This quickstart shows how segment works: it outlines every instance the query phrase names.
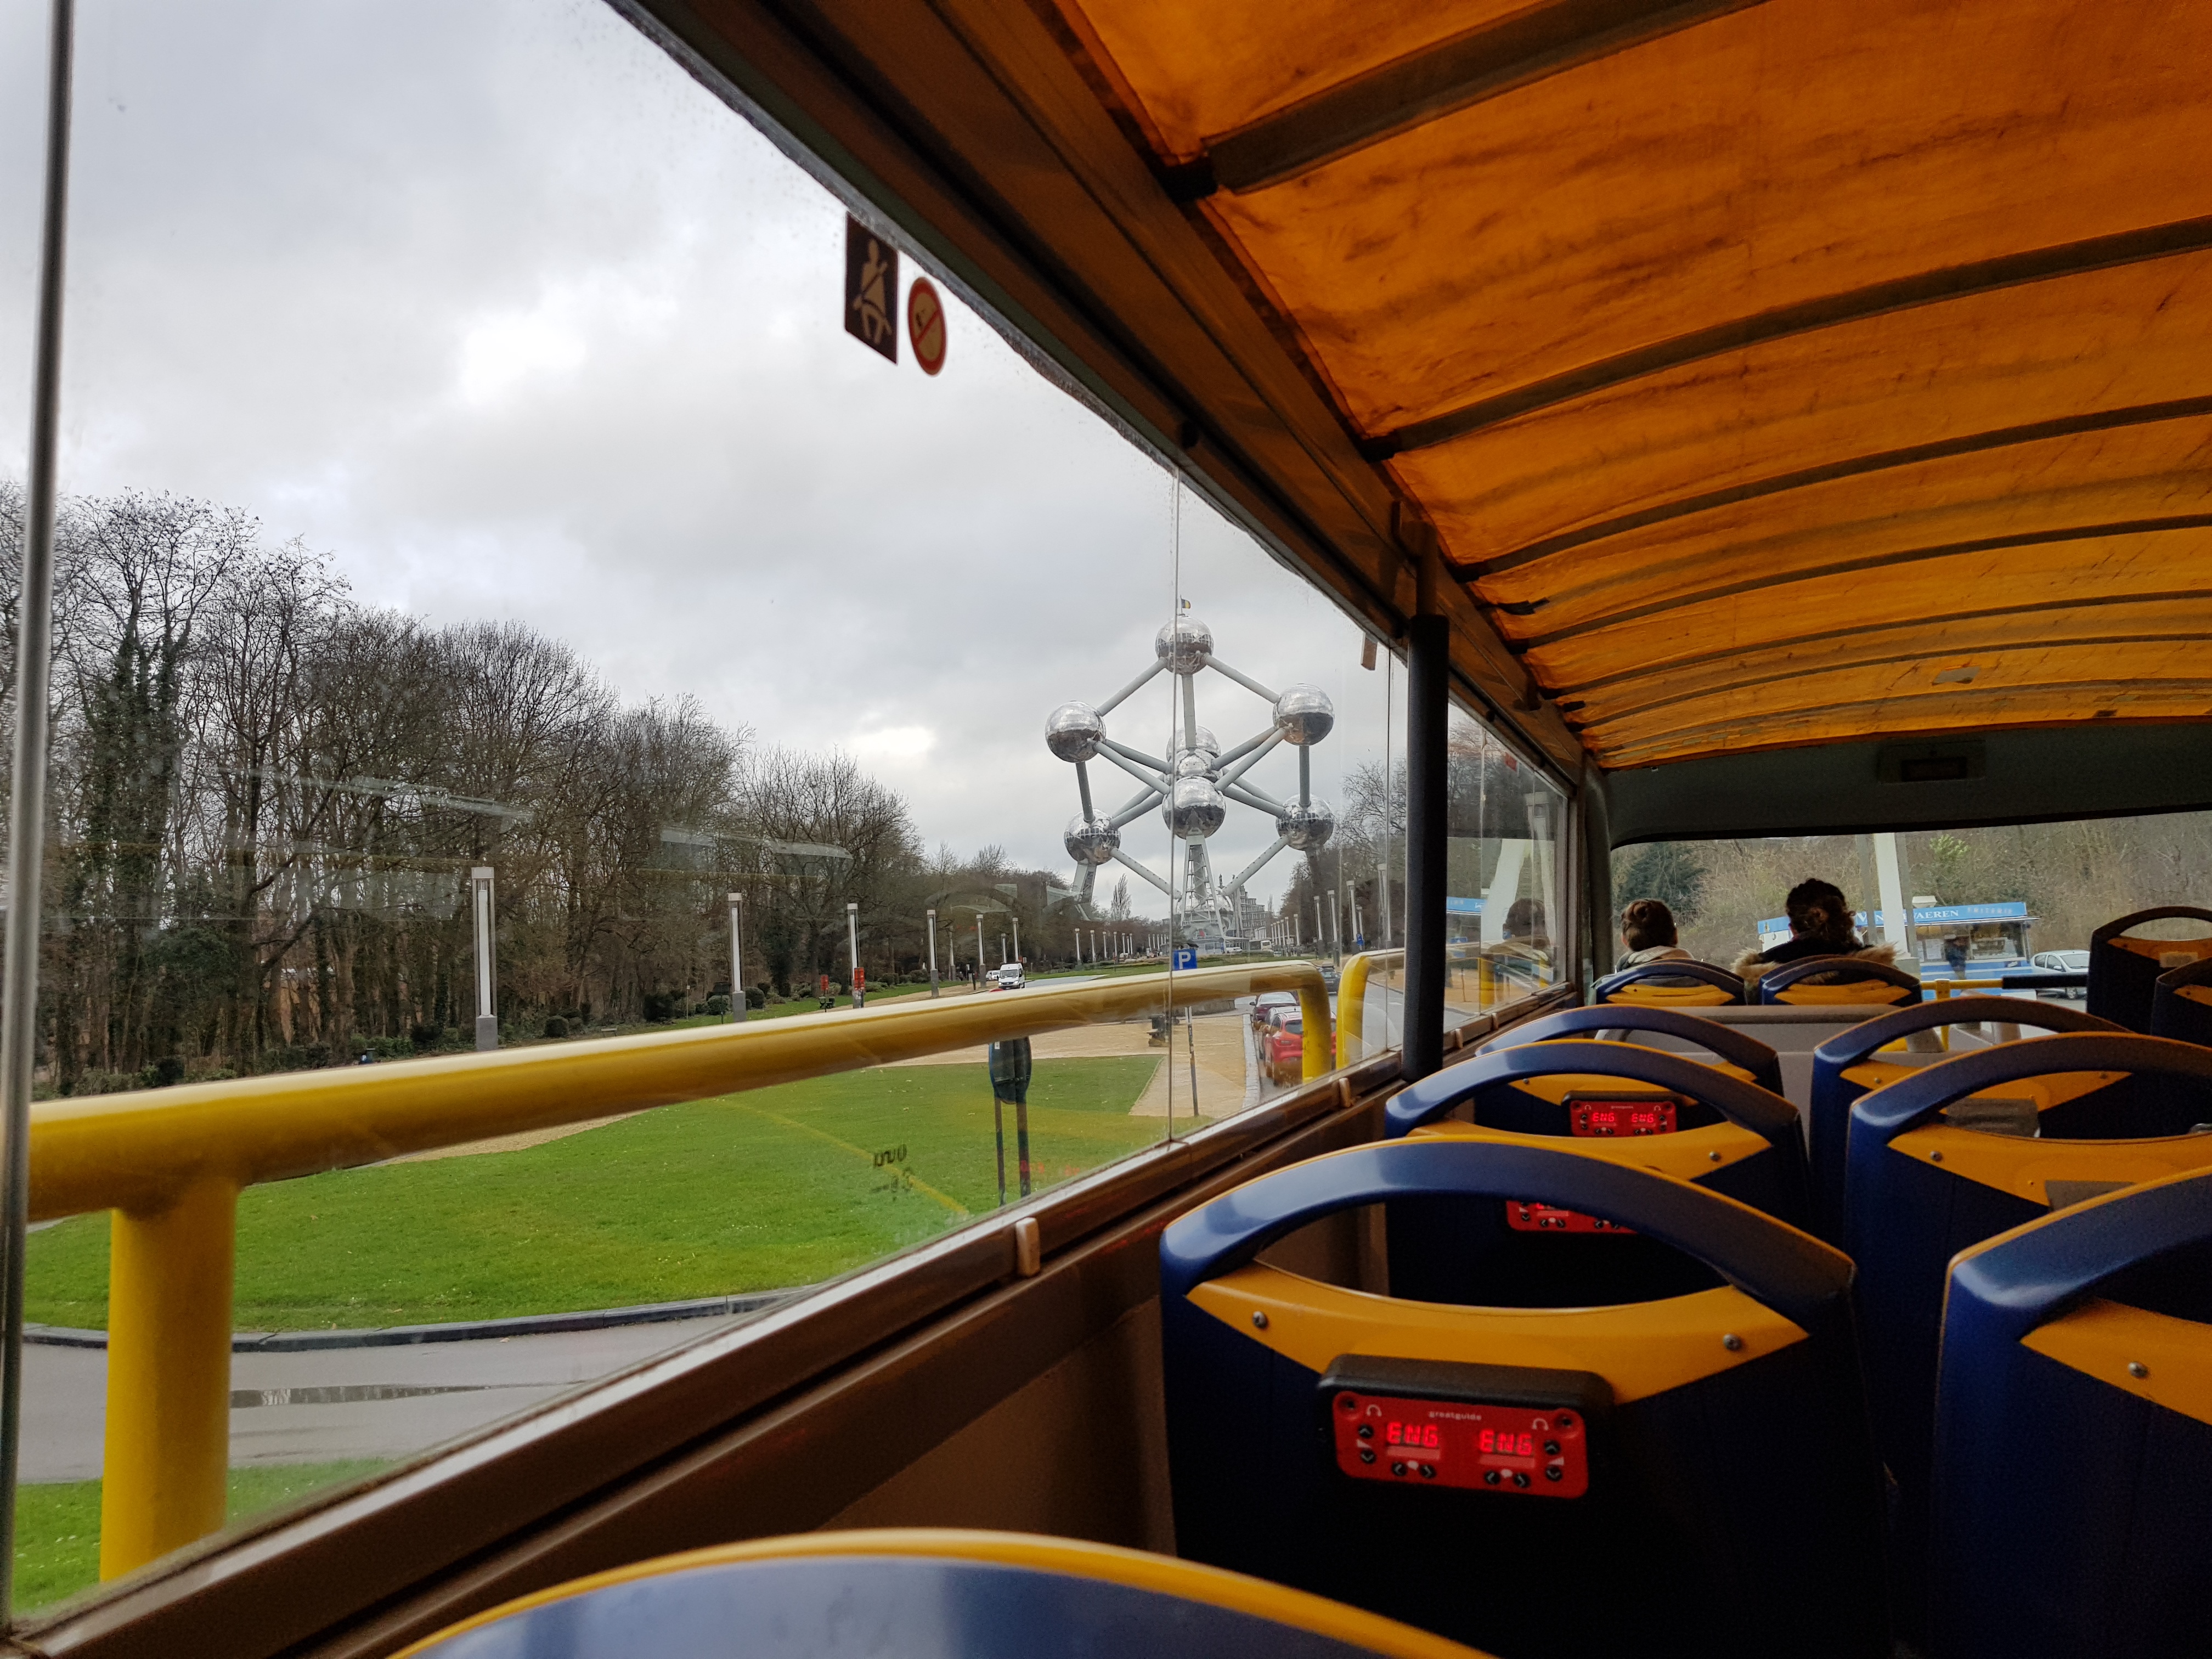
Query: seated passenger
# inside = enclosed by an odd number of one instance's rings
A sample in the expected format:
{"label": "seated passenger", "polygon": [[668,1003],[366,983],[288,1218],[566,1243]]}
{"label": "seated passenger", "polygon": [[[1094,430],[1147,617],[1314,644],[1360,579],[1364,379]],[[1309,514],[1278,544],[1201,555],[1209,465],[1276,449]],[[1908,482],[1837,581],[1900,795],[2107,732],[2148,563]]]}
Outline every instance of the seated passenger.
{"label": "seated passenger", "polygon": [[1644,898],[1631,902],[1621,913],[1620,931],[1626,951],[1616,962],[1616,973],[1651,962],[1695,959],[1679,945],[1676,923],[1668,906],[1658,899]]}
{"label": "seated passenger", "polygon": [[1832,883],[1813,878],[1799,884],[1786,896],[1785,910],[1793,935],[1790,939],[1766,951],[1747,951],[1733,965],[1733,971],[1749,982],[1760,977],[1771,967],[1817,956],[1852,957],[1893,966],[1896,954],[1893,945],[1868,945],[1854,931],[1854,914],[1842,890]]}

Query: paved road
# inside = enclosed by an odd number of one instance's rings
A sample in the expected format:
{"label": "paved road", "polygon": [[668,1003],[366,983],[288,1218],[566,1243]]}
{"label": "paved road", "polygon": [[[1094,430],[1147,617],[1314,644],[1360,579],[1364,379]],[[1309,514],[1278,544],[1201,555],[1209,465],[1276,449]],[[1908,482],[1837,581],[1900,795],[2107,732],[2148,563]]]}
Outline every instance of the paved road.
{"label": "paved road", "polygon": [[[401,1458],[491,1424],[580,1383],[603,1378],[653,1355],[753,1316],[663,1322],[583,1332],[398,1346],[234,1355],[230,1453],[234,1465]],[[21,1479],[27,1483],[92,1479],[101,1474],[106,1358],[105,1350],[26,1344]]]}

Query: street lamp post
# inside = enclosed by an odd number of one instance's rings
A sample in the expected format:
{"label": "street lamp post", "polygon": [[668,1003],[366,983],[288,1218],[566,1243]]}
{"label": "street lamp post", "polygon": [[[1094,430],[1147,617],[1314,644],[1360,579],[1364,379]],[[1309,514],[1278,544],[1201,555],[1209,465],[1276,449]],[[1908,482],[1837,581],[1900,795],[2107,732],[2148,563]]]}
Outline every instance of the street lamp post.
{"label": "street lamp post", "polygon": [[984,957],[984,934],[982,926],[982,913],[979,910],[975,913],[976,937],[976,954],[975,959],[975,990],[979,993],[982,990],[981,980],[983,973],[982,963]]}
{"label": "street lamp post", "polygon": [[847,908],[848,927],[848,947],[850,957],[853,1006],[858,1008],[865,1006],[865,989],[861,969],[858,957],[857,937],[857,902],[848,902]]}
{"label": "street lamp post", "polygon": [[933,999],[939,998],[940,991],[937,951],[936,925],[936,910],[933,908],[927,910],[931,995]]}
{"label": "street lamp post", "polygon": [[742,894],[736,892],[727,894],[730,930],[731,971],[730,1011],[732,1022],[742,1022],[746,1019],[748,1008],[742,981]]}
{"label": "street lamp post", "polygon": [[495,1009],[495,968],[493,933],[494,924],[494,869],[489,866],[474,866],[471,876],[471,902],[475,934],[475,958],[477,999],[476,1048],[478,1052],[496,1049],[500,1039]]}

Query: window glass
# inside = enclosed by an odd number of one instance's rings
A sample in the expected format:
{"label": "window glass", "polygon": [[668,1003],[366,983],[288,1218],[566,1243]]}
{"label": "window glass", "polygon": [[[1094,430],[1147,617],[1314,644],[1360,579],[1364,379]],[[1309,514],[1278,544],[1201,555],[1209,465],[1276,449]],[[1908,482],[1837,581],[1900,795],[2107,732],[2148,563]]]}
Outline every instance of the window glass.
{"label": "window glass", "polygon": [[[2090,933],[2104,923],[2149,907],[2205,903],[2212,885],[2212,814],[2188,813],[2041,823],[1960,828],[1882,835],[1801,836],[1647,843],[1615,849],[1612,861],[1616,952],[1629,948],[1620,934],[1620,913],[1636,899],[1661,901],[1676,922],[1681,946],[1695,957],[1744,971],[1793,937],[1786,904],[1791,889],[1805,880],[1829,881],[1842,890],[1851,912],[1855,947],[1893,953],[1899,964],[1934,980],[2031,969],[2083,972]],[[2201,938],[2207,926],[2187,918],[2142,924],[2146,937]],[[1890,927],[1893,900],[1900,925]]]}
{"label": "window glass", "polygon": [[1565,795],[1463,708],[1453,708],[1448,737],[1449,837],[1447,859],[1448,1027],[1560,983],[1569,969],[1564,901],[1565,877],[1559,856],[1565,819]]}
{"label": "window glass", "polygon": [[[1167,991],[1178,947],[1206,972],[1304,955],[1330,968],[1401,932],[1402,836],[1389,826],[1401,677],[1331,602],[1014,347],[964,294],[596,0],[283,5],[276,0],[84,0],[80,13],[53,774],[39,1089],[43,1100],[345,1084],[347,1097],[276,1096],[268,1109],[330,1126],[323,1173],[248,1186],[238,1201],[228,1504],[232,1518],[387,1469],[662,1348],[718,1330],[1297,1085],[1316,1034],[1215,980]],[[35,1607],[89,1585],[100,1542],[111,1216],[35,1212],[19,1595]],[[567,1070],[538,1088],[528,1121],[402,1133],[389,1104],[441,1079],[611,1040],[708,1043],[744,1022],[826,1030],[853,1006],[994,1010],[984,1024],[861,1070],[842,1037],[773,1075],[721,1071],[722,1092],[652,1109]],[[20,8],[0,19],[0,82],[36,88],[44,39]],[[1089,703],[1115,757],[1048,745],[1055,709]],[[0,398],[0,504],[21,479],[17,400]],[[1160,652],[1202,622],[1216,647],[1183,687]],[[0,204],[28,203],[14,145],[0,145]],[[1051,997],[1056,1028],[987,1047]],[[0,236],[0,283],[28,291],[13,229]],[[362,1333],[434,1325],[439,1340],[374,1345]],[[1192,783],[1180,837],[1157,795]]]}

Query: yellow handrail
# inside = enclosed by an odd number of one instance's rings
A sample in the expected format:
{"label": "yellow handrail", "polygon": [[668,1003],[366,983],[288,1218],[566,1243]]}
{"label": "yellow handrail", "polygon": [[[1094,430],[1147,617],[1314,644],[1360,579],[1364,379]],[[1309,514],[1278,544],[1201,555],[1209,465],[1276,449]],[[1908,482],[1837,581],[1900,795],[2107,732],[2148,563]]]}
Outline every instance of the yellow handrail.
{"label": "yellow handrail", "polygon": [[398,1155],[775,1085],[1148,1012],[1269,990],[1297,991],[1305,1029],[1323,1039],[1303,1045],[1302,1076],[1310,1081],[1329,1070],[1331,1021],[1327,994],[1315,964],[1292,961],[1141,975],[951,1001],[936,1000],[365,1067],[346,1067],[40,1103],[31,1112],[31,1215],[40,1219],[112,1209],[106,1422],[100,1570],[112,1578],[222,1527],[226,1504],[233,1264],[237,1193],[246,1185],[378,1162]]}
{"label": "yellow handrail", "polygon": [[[1406,952],[1402,947],[1360,952],[1345,960],[1340,973],[1335,1057],[1340,1068],[1364,1058],[1364,1004],[1368,981],[1376,966],[1403,968]],[[1446,945],[1447,963],[1478,963],[1486,976],[1489,963],[1480,944],[1461,943]],[[1488,994],[1492,986],[1486,976],[1478,991],[1478,1007],[1489,1007],[1497,999]],[[1363,1053],[1352,1054],[1355,1044]]]}
{"label": "yellow handrail", "polygon": [[[1346,960],[1340,972],[1335,1056],[1338,1067],[1347,1066],[1364,1055],[1364,1006],[1365,992],[1371,969],[1378,963],[1403,964],[1406,951],[1401,948],[1358,953]],[[1362,1052],[1355,1056],[1351,1051],[1356,1043]]]}

